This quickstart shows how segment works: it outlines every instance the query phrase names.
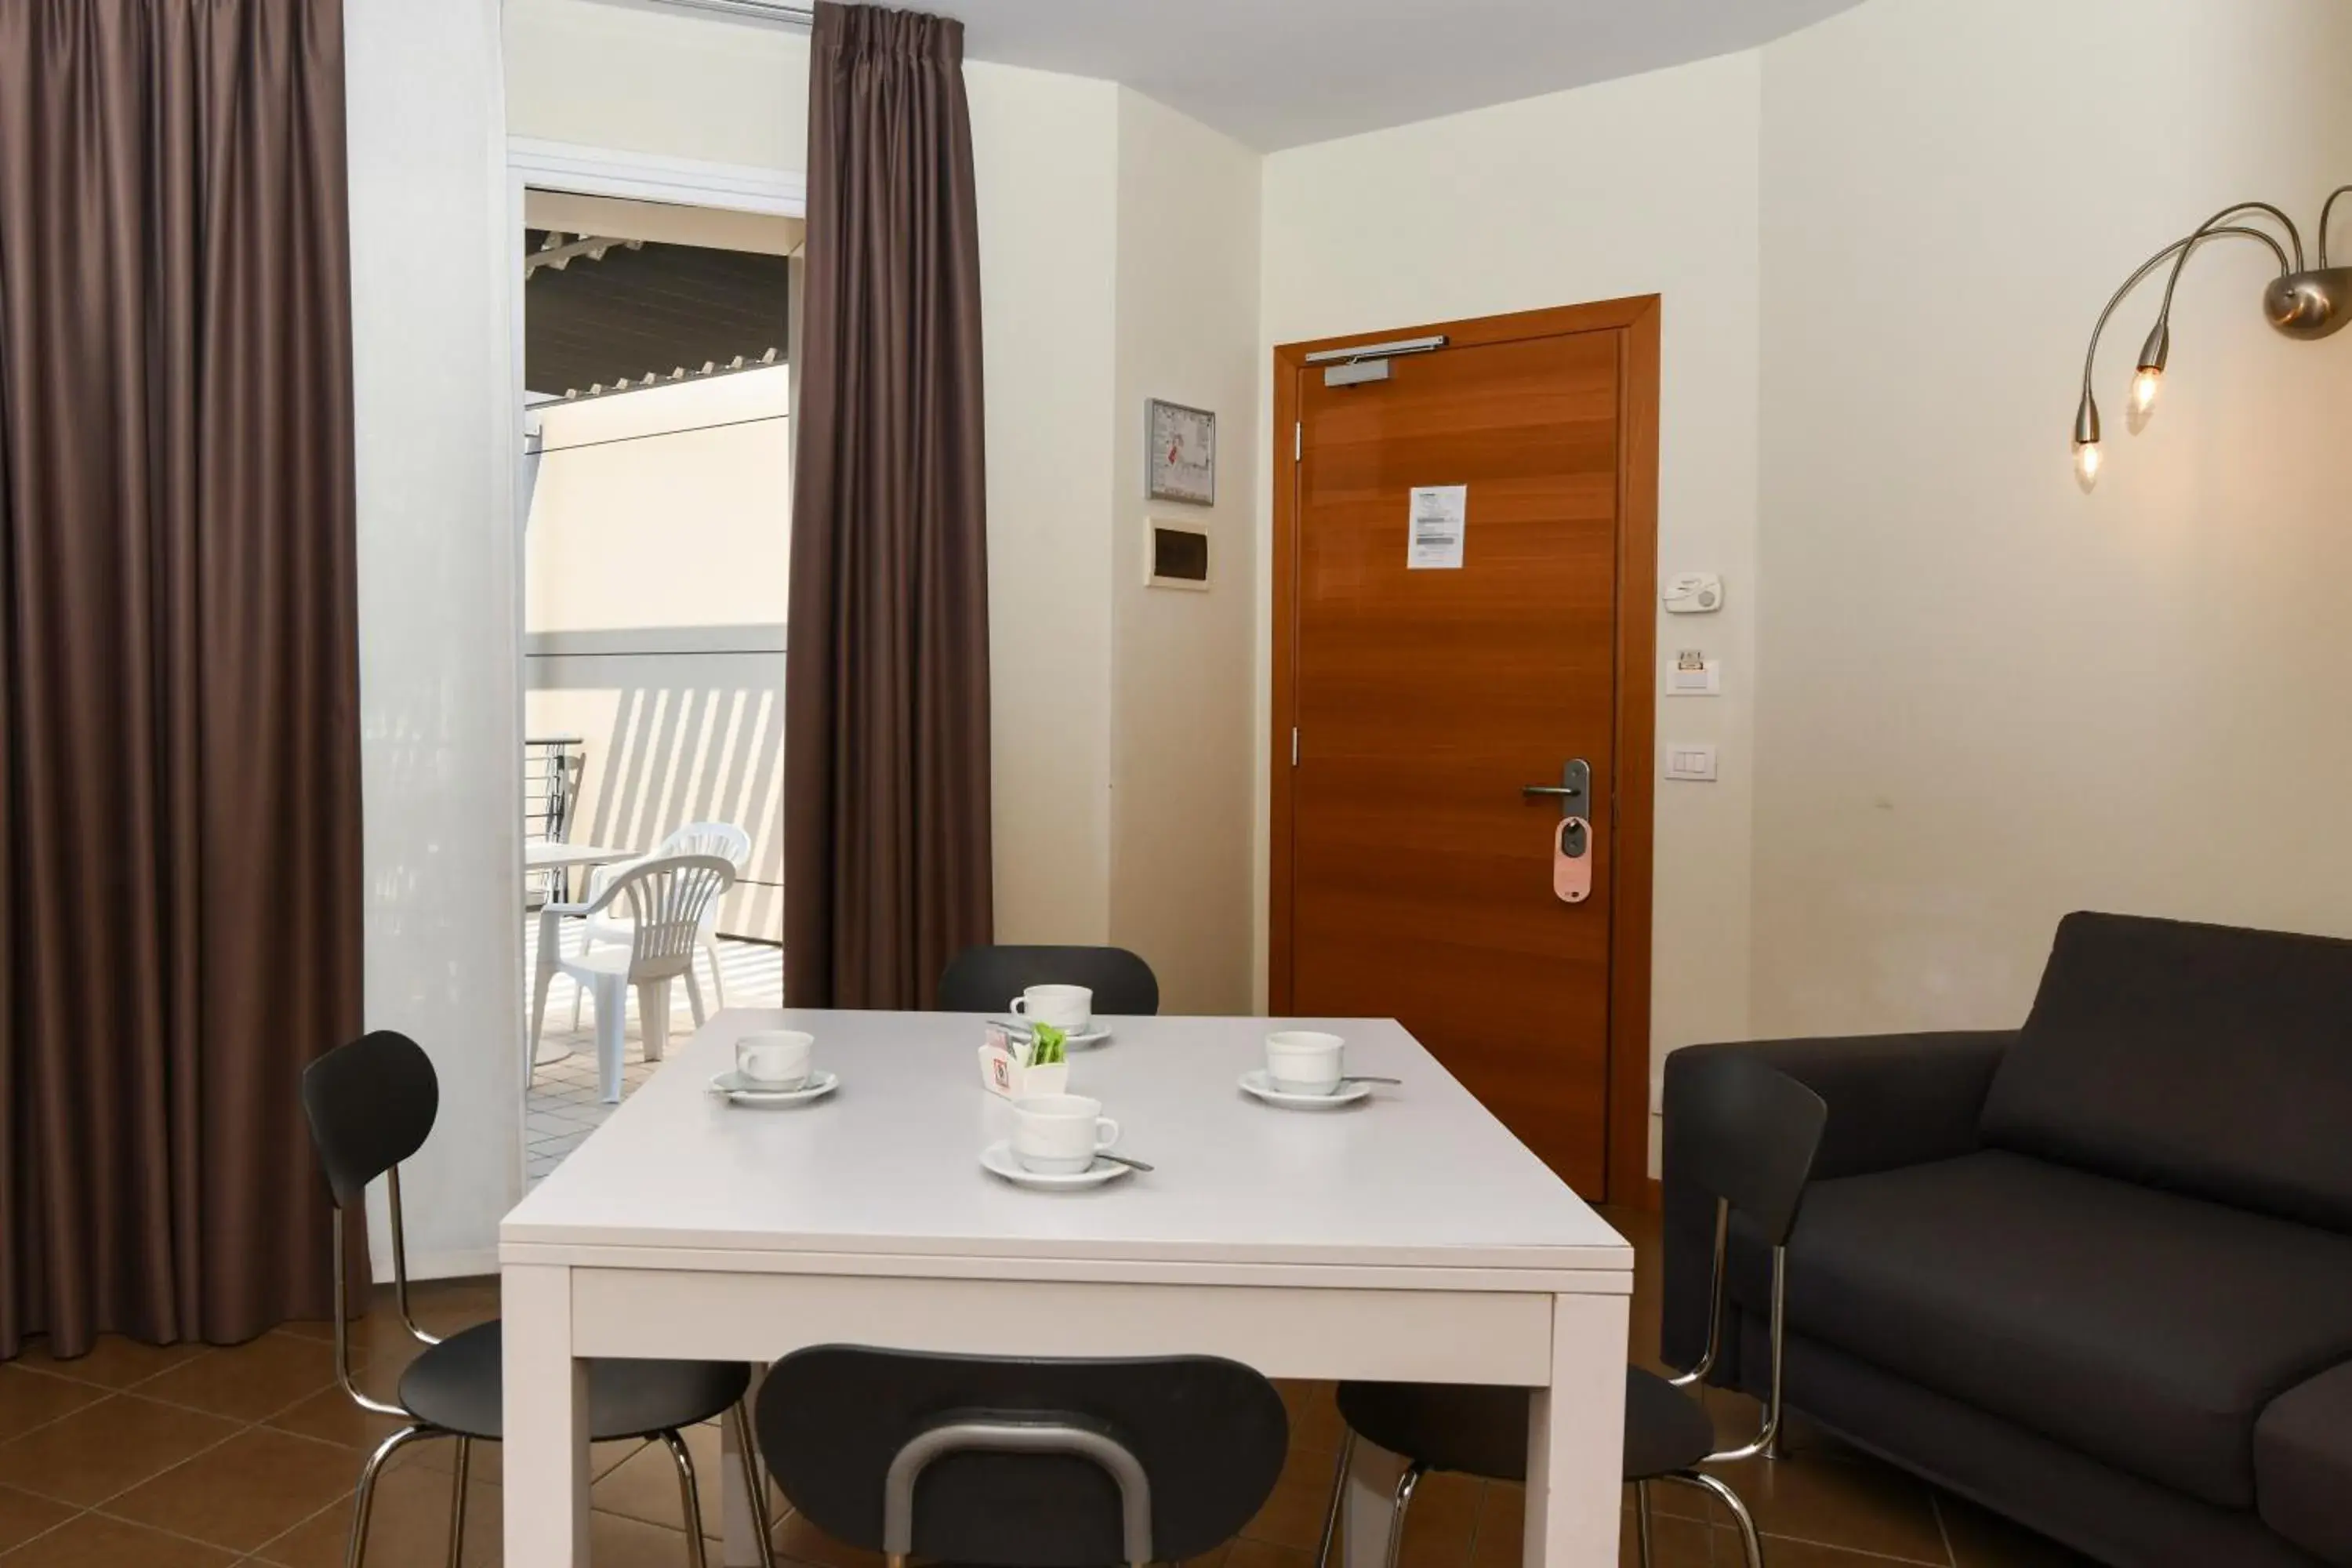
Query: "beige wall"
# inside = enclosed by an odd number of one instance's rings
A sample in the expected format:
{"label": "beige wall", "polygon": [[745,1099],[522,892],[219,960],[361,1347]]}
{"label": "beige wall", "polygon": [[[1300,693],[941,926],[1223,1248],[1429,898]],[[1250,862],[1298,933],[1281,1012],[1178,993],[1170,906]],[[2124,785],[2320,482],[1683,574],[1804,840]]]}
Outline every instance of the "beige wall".
{"label": "beige wall", "polygon": [[720,930],[769,942],[782,939],[782,706],[790,535],[789,369],[782,367],[546,406],[536,415],[543,455],[532,463],[525,552],[525,727],[530,735],[577,734],[583,743],[583,773],[572,839],[644,849],[686,822],[718,820],[740,825],[752,837],[750,864],[722,906]]}
{"label": "beige wall", "polygon": [[[1652,292],[1663,295],[1660,569],[1721,572],[1727,607],[1713,616],[1661,618],[1661,649],[1699,645],[1726,661],[1723,698],[1662,701],[1659,737],[1717,743],[1721,783],[1658,784],[1654,1036],[1658,1048],[1744,1032],[1747,1021],[1753,711],[1758,312],[1758,60],[1752,53],[1273,155],[1265,163],[1263,344]],[[1260,581],[1260,670],[1269,615]],[[1264,873],[1263,797],[1257,866]],[[1263,754],[1264,706],[1254,724]]]}
{"label": "beige wall", "polygon": [[[1110,936],[1153,964],[1169,1011],[1242,1013],[1251,1009],[1254,972],[1250,910],[1253,818],[1256,495],[1265,471],[1257,405],[1260,156],[1142,94],[1120,89],[1118,119],[1117,389],[1108,437],[1118,461],[1110,511],[1112,629]],[[1218,413],[1217,503],[1210,508],[1145,500],[1144,404],[1154,396]],[[1145,587],[1146,527],[1154,516],[1208,531],[1213,580],[1207,593]]]}
{"label": "beige wall", "polygon": [[2155,304],[2144,296],[2120,312],[2099,363],[2109,465],[2088,498],[2074,483],[2067,448],[2083,346],[2098,308],[2137,262],[2231,200],[2263,196],[2311,219],[2325,191],[2352,176],[2352,6],[2325,0],[1878,0],[1765,50],[1761,703],[1756,825],[1754,1022],[1771,1032],[2013,1024],[2022,1016],[2059,915],[2086,906],[2352,934],[2352,835],[2339,829],[2352,737],[2332,680],[2352,563],[2352,510],[2340,448],[2352,423],[2352,351],[2276,337],[2256,310],[2266,258],[2250,245],[2201,254],[2180,290],[2168,386],[2148,428],[2129,434],[2122,394]]}

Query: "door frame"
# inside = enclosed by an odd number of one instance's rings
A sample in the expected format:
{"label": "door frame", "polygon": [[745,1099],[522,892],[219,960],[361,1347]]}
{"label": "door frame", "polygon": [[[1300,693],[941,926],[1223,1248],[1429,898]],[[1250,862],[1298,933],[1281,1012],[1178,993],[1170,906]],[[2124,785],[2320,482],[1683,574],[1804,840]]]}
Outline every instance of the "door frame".
{"label": "door frame", "polygon": [[[1616,636],[1609,959],[1605,1201],[1654,1207],[1658,1192],[1649,1174],[1651,1106],[1651,988],[1656,710],[1657,521],[1661,299],[1648,296],[1354,333],[1276,346],[1273,362],[1273,494],[1267,986],[1271,1012],[1283,1016],[1293,1011],[1292,922],[1294,912],[1290,732],[1296,724],[1299,379],[1312,353],[1442,333],[1453,348],[1604,331],[1620,331],[1619,494],[1614,605]],[[1292,443],[1279,439],[1286,426],[1295,430]]]}

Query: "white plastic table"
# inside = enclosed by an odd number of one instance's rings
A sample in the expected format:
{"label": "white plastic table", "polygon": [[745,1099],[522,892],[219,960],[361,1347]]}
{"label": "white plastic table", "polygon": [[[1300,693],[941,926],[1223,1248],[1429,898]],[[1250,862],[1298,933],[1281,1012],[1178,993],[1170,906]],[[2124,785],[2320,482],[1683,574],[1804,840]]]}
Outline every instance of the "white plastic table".
{"label": "white plastic table", "polygon": [[[1283,1112],[1244,1097],[1235,1079],[1261,1058],[1265,1019],[1189,1017],[1110,1020],[1112,1041],[1072,1058],[1071,1091],[1097,1096],[1123,1124],[1121,1149],[1159,1167],[1087,1192],[1026,1192],[982,1172],[979,1151],[1009,1132],[1009,1107],[980,1087],[980,1019],[971,1015],[734,1010],[720,1012],[506,1218],[500,1229],[505,1352],[505,1559],[509,1568],[571,1568],[588,1563],[583,1356],[672,1356],[768,1363],[803,1346],[837,1342],[1007,1355],[1226,1354],[1279,1378],[1422,1380],[1531,1387],[1526,1564],[1597,1568],[1616,1563],[1631,1248],[1392,1021],[1308,1021],[1348,1037],[1349,1068],[1406,1080],[1345,1111]],[[843,1085],[831,1099],[783,1111],[736,1109],[706,1089],[746,1030],[806,1028]],[[729,1507],[729,1563],[751,1562],[743,1506]]]}

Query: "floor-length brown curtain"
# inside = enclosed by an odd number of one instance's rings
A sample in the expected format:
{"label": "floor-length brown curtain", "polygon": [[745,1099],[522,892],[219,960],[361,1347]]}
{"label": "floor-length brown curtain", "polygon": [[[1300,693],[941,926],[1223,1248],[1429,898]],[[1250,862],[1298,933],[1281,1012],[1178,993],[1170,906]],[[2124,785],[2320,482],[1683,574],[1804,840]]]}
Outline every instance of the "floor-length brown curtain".
{"label": "floor-length brown curtain", "polygon": [[39,1332],[69,1356],[109,1330],[152,1340],[235,1341],[328,1306],[326,1203],[296,1102],[301,1066],[361,1026],[361,863],[341,0],[0,0],[0,1357]]}
{"label": "floor-length brown curtain", "polygon": [[992,921],[988,668],[980,288],[972,154],[961,65],[961,24],[918,14],[817,4],[812,49],[808,221],[794,489],[786,701],[785,986],[794,1005],[900,1008],[929,1005],[946,961],[964,945],[988,941]]}

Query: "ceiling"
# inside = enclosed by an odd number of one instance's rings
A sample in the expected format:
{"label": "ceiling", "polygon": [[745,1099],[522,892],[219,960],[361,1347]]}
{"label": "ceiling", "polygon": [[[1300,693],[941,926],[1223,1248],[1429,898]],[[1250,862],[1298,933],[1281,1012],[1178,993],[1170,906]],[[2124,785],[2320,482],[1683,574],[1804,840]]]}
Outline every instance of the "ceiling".
{"label": "ceiling", "polygon": [[[635,248],[615,242],[597,257],[581,253],[560,269],[545,266],[532,272],[525,289],[525,388],[551,395],[655,375],[667,379],[677,368],[697,373],[707,362],[726,366],[737,354],[756,363],[768,350],[786,358],[787,261],[783,256],[648,241]],[[543,230],[527,230],[527,248],[537,251],[547,237]]]}
{"label": "ceiling", "polygon": [[1754,47],[1849,8],[1860,0],[940,0],[938,7],[965,21],[969,58],[1119,80],[1261,151],[1276,150],[1554,91]]}

